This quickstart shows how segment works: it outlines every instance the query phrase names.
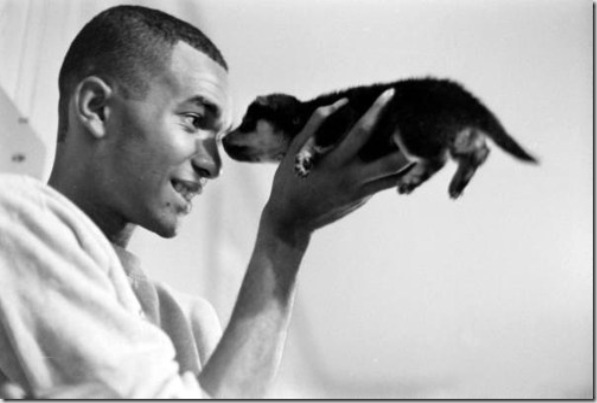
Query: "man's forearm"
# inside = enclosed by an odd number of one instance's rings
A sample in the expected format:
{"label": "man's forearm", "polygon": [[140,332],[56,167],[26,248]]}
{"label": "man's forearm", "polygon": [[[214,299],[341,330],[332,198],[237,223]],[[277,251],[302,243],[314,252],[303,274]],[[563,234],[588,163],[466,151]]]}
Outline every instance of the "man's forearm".
{"label": "man's forearm", "polygon": [[299,238],[285,234],[274,226],[266,212],[262,217],[255,247],[229,323],[219,344],[200,376],[200,382],[203,388],[214,397],[237,398],[263,397],[272,382],[280,363],[282,351],[285,342],[295,291],[296,274],[309,241],[309,236]]}

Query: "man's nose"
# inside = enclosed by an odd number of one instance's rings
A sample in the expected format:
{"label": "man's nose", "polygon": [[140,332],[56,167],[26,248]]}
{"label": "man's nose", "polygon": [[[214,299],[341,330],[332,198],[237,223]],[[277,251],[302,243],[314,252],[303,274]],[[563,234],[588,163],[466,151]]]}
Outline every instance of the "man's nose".
{"label": "man's nose", "polygon": [[211,179],[217,178],[220,175],[222,164],[218,149],[217,143],[215,139],[199,139],[196,143],[196,151],[191,161],[194,169],[201,176]]}

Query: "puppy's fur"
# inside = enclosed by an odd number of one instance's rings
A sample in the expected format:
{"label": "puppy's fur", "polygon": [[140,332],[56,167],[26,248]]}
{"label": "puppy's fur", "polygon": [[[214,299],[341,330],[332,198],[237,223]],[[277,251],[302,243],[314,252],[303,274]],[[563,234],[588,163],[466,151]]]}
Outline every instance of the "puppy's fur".
{"label": "puppy's fur", "polygon": [[486,159],[489,153],[485,138],[489,138],[505,151],[520,160],[528,162],[538,162],[535,158],[525,151],[505,130],[493,113],[474,96],[460,85],[450,80],[429,78],[396,81],[391,83],[357,87],[320,96],[309,101],[302,102],[290,95],[276,94],[258,97],[249,107],[240,126],[224,138],[223,143],[226,152],[232,159],[255,162],[280,161],[285,154],[291,141],[301,130],[314,111],[320,106],[329,105],[342,98],[347,98],[349,102],[324,121],[313,137],[309,139],[296,156],[296,170],[299,175],[306,177],[319,156],[333,148],[368,109],[382,92],[389,88],[395,88],[395,94],[380,117],[370,140],[358,154],[364,161],[372,161],[399,148],[415,164],[399,178],[397,185],[399,193],[407,195],[445,165],[448,155],[457,162],[458,167],[449,187],[449,193],[452,198],[459,197],[477,169]]}

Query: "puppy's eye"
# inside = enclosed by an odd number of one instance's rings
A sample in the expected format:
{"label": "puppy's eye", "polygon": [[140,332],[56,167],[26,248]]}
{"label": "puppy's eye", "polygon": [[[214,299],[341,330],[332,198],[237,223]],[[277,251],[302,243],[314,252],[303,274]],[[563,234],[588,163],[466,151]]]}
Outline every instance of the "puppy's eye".
{"label": "puppy's eye", "polygon": [[238,129],[239,131],[244,132],[249,132],[254,130],[255,128],[256,123],[255,120],[251,119],[244,119]]}

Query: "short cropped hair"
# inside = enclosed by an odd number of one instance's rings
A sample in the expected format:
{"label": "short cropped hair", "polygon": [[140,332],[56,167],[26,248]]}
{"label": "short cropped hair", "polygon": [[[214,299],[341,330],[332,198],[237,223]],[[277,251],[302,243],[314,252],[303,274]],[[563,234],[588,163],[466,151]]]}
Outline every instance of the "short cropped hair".
{"label": "short cropped hair", "polygon": [[136,99],[143,99],[147,93],[149,80],[154,74],[159,73],[170,57],[174,46],[181,40],[208,56],[226,70],[229,68],[221,53],[212,41],[196,27],[188,23],[161,11],[140,6],[124,5],[107,9],[99,14],[86,24],[72,42],[63,62],[59,75],[59,117],[58,142],[64,141],[68,127],[68,103],[74,89],[79,82],[86,77],[95,75],[122,89],[124,96]]}

